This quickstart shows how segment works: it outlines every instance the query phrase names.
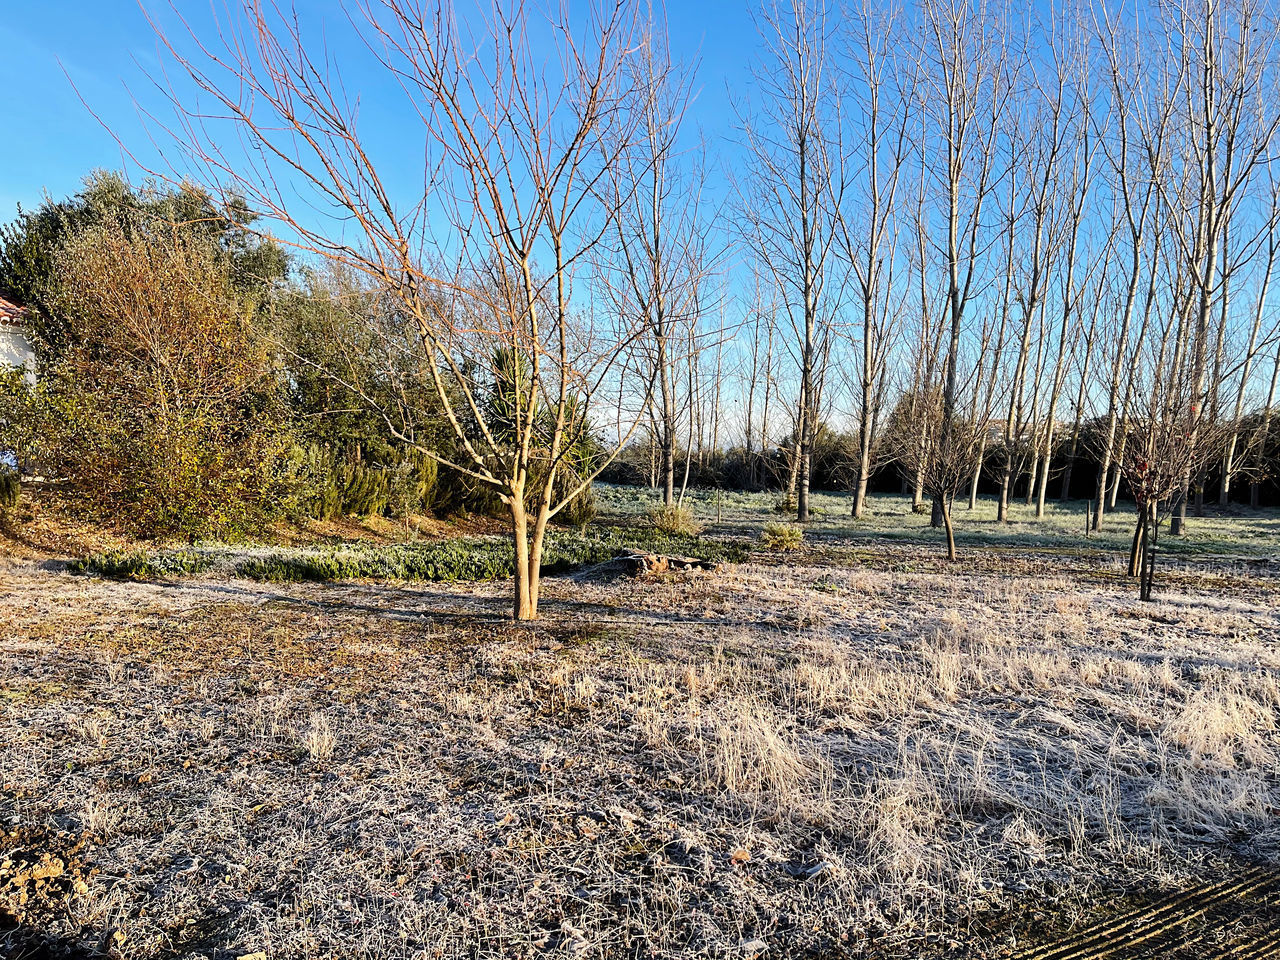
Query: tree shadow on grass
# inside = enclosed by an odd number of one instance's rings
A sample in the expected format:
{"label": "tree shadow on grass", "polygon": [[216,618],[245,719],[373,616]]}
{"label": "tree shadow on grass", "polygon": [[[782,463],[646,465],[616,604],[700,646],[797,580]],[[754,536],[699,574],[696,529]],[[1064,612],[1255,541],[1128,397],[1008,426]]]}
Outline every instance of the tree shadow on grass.
{"label": "tree shadow on grass", "polygon": [[109,956],[105,953],[90,949],[50,935],[31,924],[19,922],[0,909],[0,955],[8,960],[95,960]]}

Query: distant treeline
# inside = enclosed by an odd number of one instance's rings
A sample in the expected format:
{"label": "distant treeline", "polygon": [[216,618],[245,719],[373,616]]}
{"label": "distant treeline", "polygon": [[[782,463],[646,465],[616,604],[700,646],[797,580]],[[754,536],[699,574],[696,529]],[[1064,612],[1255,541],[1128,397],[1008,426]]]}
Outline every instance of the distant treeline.
{"label": "distant treeline", "polygon": [[[676,450],[675,475],[692,487],[795,493],[789,487],[794,475],[795,447],[789,442],[763,452],[738,446],[720,450]],[[1104,448],[1106,419],[1099,417],[1080,423],[1073,456],[1071,424],[1055,444],[1048,484],[1050,496],[1060,499],[1089,499],[1096,498],[1101,459],[1096,452]],[[835,430],[821,425],[815,436],[812,488],[828,492],[851,492],[858,476],[858,435]],[[1280,501],[1280,426],[1273,417],[1267,424],[1267,437],[1260,460],[1264,468],[1248,484],[1229,487],[1227,502],[1256,507],[1276,506]],[[602,475],[604,481],[623,485],[661,487],[659,444],[642,441],[630,444]],[[870,474],[869,493],[917,493],[911,467],[891,461],[882,463]],[[977,495],[999,494],[1006,453],[994,435],[976,479]],[[1223,470],[1210,467],[1197,493],[1201,500],[1219,501]],[[1010,494],[1014,498],[1026,498],[1033,482],[1029,472],[1017,475]],[[1261,411],[1244,416],[1240,433],[1251,436],[1263,426]],[[1134,495],[1122,477],[1109,493],[1120,501],[1131,501]]]}

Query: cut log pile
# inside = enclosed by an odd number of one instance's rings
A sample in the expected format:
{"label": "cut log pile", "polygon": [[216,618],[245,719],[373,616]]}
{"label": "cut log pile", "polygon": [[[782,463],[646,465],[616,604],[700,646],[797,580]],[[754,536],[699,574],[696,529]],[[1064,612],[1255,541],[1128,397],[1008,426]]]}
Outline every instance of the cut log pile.
{"label": "cut log pile", "polygon": [[670,571],[715,570],[720,565],[716,562],[693,557],[642,553],[623,554],[614,561],[621,565],[625,572],[633,576],[639,576],[659,574]]}

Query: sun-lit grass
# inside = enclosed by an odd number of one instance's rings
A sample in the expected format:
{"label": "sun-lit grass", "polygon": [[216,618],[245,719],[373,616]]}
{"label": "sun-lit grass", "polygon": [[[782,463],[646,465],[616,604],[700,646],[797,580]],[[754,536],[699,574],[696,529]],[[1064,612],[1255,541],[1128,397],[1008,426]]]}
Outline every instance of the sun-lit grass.
{"label": "sun-lit grass", "polygon": [[[453,578],[259,583],[176,556],[161,581],[74,577],[35,568],[0,572],[0,813],[0,910],[21,910],[24,924],[86,951],[120,932],[125,956],[170,956],[176,929],[189,955],[315,957],[592,955],[629,956],[639,942],[654,956],[734,956],[757,939],[777,958],[818,955],[833,942],[865,944],[879,956],[916,956],[921,928],[966,936],[973,919],[1030,910],[1062,918],[1108,883],[1129,889],[1198,882],[1217,868],[1205,853],[1262,859],[1274,843],[1280,756],[1280,605],[1269,573],[1203,556],[1151,604],[1138,603],[1113,556],[1050,550],[981,554],[958,566],[915,562],[930,531],[896,498],[885,498],[864,531],[829,509],[785,555],[756,546],[744,562],[689,576],[548,578],[538,624],[510,625],[506,584]],[[779,518],[768,495],[730,499],[692,498],[711,543],[727,548]],[[88,833],[83,876],[18,899],[3,863],[74,861],[66,846]],[[606,491],[628,535],[651,535],[637,490]],[[65,835],[30,845],[23,830],[66,823]],[[1047,542],[1070,542],[1048,517]],[[369,546],[366,565],[397,555]]]}

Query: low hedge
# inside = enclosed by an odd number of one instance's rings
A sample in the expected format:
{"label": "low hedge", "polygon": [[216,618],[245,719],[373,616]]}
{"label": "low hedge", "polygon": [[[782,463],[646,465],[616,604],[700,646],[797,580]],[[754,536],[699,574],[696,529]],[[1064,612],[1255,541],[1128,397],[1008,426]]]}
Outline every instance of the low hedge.
{"label": "low hedge", "polygon": [[[362,544],[300,549],[275,549],[249,555],[223,547],[161,551],[111,551],[91,555],[70,565],[70,570],[118,579],[161,579],[196,575],[222,568],[231,576],[266,582],[326,581],[364,579],[446,582],[509,579],[514,573],[514,550],[506,537],[469,537],[418,543],[384,545]],[[742,545],[645,529],[601,528],[581,532],[553,531],[544,544],[543,573],[560,573],[606,561],[624,552],[636,551],[687,554],[707,560],[741,562],[747,553]]]}

